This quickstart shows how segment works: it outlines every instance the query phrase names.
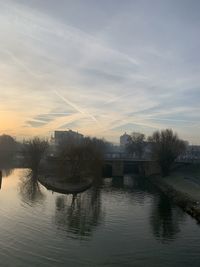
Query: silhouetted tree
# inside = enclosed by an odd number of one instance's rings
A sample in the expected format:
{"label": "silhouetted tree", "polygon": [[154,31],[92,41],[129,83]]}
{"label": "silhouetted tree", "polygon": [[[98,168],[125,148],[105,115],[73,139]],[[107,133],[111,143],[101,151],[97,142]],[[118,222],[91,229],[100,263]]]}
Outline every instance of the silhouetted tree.
{"label": "silhouetted tree", "polygon": [[148,138],[150,139],[149,140],[152,144],[152,154],[153,158],[157,161],[161,169],[163,177],[169,175],[171,166],[177,158],[178,156],[184,152],[186,148],[185,143],[184,141],[179,139],[178,135],[175,133],[170,129],[165,129],[167,130],[158,131],[154,132],[152,136]]}
{"label": "silhouetted tree", "polygon": [[59,150],[59,157],[61,165],[59,170],[63,170],[63,174],[66,175],[67,173],[67,178],[73,181],[79,182],[83,177],[93,176],[92,175],[96,176],[100,170],[102,166],[103,155],[107,147],[107,142],[101,139],[85,137],[80,141],[82,142],[76,143],[72,142],[72,143],[66,142],[61,144]]}
{"label": "silhouetted tree", "polygon": [[24,141],[23,149],[23,153],[25,160],[25,164],[27,164],[30,169],[34,172],[37,172],[41,161],[48,147],[48,141],[40,139],[41,138],[36,137],[27,141]]}
{"label": "silhouetted tree", "polygon": [[0,161],[8,161],[12,159],[16,151],[16,148],[17,144],[15,140],[12,136],[6,135],[5,134],[0,136]]}
{"label": "silhouetted tree", "polygon": [[126,145],[126,149],[129,153],[134,154],[138,157],[141,158],[144,152],[145,144],[145,135],[141,133],[133,132],[130,136],[128,140],[128,144]]}

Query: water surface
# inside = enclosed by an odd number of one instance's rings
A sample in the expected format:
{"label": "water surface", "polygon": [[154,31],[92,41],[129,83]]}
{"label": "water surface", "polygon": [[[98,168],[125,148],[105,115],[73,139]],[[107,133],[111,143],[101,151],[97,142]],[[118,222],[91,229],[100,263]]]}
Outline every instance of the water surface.
{"label": "water surface", "polygon": [[0,243],[1,247],[0,254],[1,262],[0,266],[17,266],[21,267],[28,266],[184,266],[200,266],[200,229],[195,220],[183,212],[144,180],[127,176],[120,178],[112,178],[106,179],[101,187],[94,187],[81,194],[75,195],[65,195],[51,192],[26,176],[27,170],[17,169],[12,172],[4,172],[0,194]]}

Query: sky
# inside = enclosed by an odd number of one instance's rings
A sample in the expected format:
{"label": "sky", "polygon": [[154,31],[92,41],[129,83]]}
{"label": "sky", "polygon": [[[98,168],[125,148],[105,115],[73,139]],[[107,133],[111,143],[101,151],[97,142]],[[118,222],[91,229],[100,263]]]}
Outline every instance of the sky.
{"label": "sky", "polygon": [[200,144],[200,33],[200,1],[192,0],[89,0],[0,0],[0,134],[10,134],[19,139],[35,136],[50,136],[54,130],[66,130],[70,129],[80,132],[85,135],[103,137],[112,142],[119,142],[119,136],[125,132],[144,132],[147,136],[159,129],[172,128],[182,138],[193,144]]}

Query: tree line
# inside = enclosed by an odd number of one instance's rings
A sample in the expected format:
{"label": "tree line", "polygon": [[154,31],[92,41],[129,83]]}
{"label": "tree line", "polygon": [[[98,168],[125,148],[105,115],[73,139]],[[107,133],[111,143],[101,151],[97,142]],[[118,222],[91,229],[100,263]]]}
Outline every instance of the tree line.
{"label": "tree line", "polygon": [[147,144],[149,146],[150,154],[151,159],[157,162],[161,170],[162,176],[166,176],[169,175],[171,167],[175,161],[181,154],[185,152],[186,148],[186,142],[180,139],[178,135],[171,130],[173,129],[164,129],[166,130],[156,131],[150,136],[146,138],[144,134],[135,132],[132,133],[129,138],[126,146],[126,150],[130,153],[135,154],[138,158],[142,158]]}
{"label": "tree line", "polygon": [[[58,145],[56,152],[56,156],[59,160],[58,169],[65,174],[66,172],[73,179],[80,180],[83,173],[87,173],[87,175],[92,175],[97,169],[102,167],[104,153],[112,149],[112,144],[103,139],[85,137],[79,142],[74,139],[63,140]],[[131,154],[133,154],[139,158],[143,157],[146,145],[149,144],[150,154],[151,158],[159,164],[163,176],[169,175],[172,166],[174,162],[186,149],[186,143],[178,137],[179,136],[170,129],[166,129],[159,131],[155,131],[151,136],[147,137],[143,134],[134,132],[130,135],[126,147],[126,151]],[[8,135],[0,135],[0,161],[11,161],[14,157],[17,151],[21,151],[25,165],[35,172],[38,172],[42,160],[47,153],[49,153],[50,147],[48,140],[37,137],[32,138],[19,143],[12,137]]]}

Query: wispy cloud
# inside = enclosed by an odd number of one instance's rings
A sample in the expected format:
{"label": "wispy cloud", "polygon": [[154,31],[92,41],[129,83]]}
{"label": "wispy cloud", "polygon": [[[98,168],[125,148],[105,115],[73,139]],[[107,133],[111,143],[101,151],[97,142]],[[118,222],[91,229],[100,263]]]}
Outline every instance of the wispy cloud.
{"label": "wispy cloud", "polygon": [[35,78],[40,79],[44,76],[40,74],[33,71],[32,70],[31,68],[30,68],[22,61],[10,51],[4,48],[5,49],[1,49],[0,47],[0,51],[8,55],[8,56],[13,62],[14,63],[15,63],[29,74],[30,74]]}
{"label": "wispy cloud", "polygon": [[[196,142],[200,133],[199,126],[199,107],[200,91],[198,35],[200,24],[199,17],[188,14],[189,18],[184,15],[187,9],[185,2],[181,7],[171,1],[156,3],[157,9],[153,8],[153,4],[141,2],[136,5],[134,1],[130,1],[123,5],[118,2],[110,8],[104,0],[98,2],[70,3],[71,9],[64,6],[58,5],[52,1],[44,6],[41,1],[9,1],[0,1],[1,12],[0,17],[1,60],[0,69],[2,74],[0,78],[1,120],[0,131],[11,129],[11,113],[15,115],[15,132],[19,135],[32,135],[36,132],[41,135],[47,135],[55,129],[71,127],[84,133],[107,137],[113,140],[118,140],[119,135],[127,129],[136,129],[149,133],[156,129],[171,126],[182,133],[183,137]],[[196,3],[192,3],[190,8],[195,15]],[[87,12],[91,7],[93,12]],[[174,10],[168,13],[164,10]],[[196,131],[190,131],[193,126]]]}

